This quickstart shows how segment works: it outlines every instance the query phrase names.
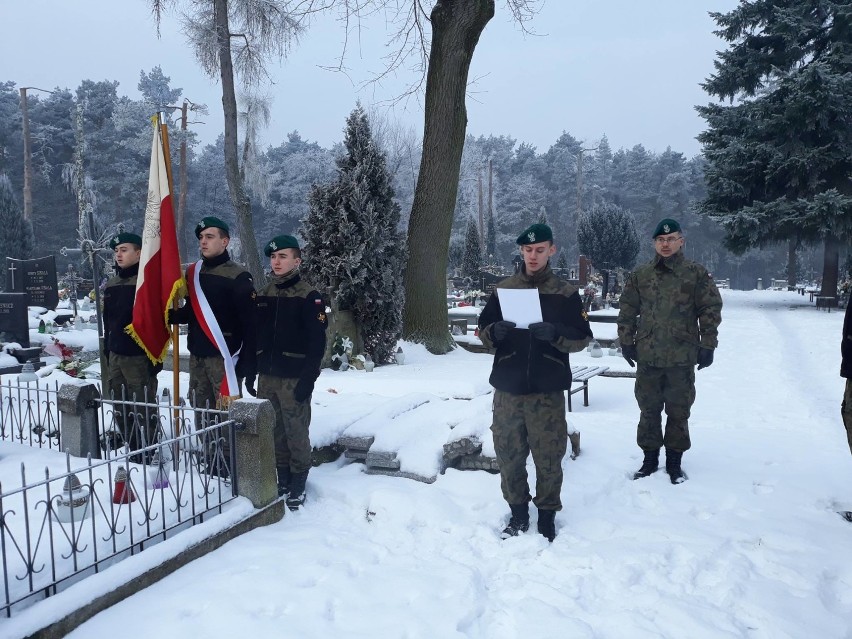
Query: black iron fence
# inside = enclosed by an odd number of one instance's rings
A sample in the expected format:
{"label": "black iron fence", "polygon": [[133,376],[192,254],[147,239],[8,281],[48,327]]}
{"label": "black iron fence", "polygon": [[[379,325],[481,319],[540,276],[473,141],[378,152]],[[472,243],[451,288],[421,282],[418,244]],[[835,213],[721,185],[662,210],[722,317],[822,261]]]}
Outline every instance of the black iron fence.
{"label": "black iron fence", "polygon": [[[36,477],[21,464],[19,481],[13,481],[4,468],[0,485],[0,549],[2,553],[4,596],[0,610],[7,616],[76,582],[216,514],[237,495],[236,474],[235,433],[242,426],[221,411],[194,409],[170,402],[167,395],[152,403],[96,398],[86,408],[99,414],[102,459],[79,458],[57,452],[50,453],[42,476]],[[25,430],[15,421],[8,431],[17,435]]]}
{"label": "black iron fence", "polygon": [[54,382],[52,387],[43,383],[17,384],[10,381],[0,384],[0,441],[13,442],[40,448],[60,450],[60,413],[57,406],[58,382]]}

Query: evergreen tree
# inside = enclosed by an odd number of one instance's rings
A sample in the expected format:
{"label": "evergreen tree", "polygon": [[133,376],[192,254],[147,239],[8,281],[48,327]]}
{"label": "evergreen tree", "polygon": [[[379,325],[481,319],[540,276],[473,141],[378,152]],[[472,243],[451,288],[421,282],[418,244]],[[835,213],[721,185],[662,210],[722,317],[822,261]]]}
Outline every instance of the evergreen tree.
{"label": "evergreen tree", "polygon": [[560,249],[557,261],[557,268],[567,270],[568,266],[567,260],[564,249]]}
{"label": "evergreen tree", "polygon": [[5,258],[27,259],[31,256],[34,238],[32,224],[29,220],[24,220],[22,210],[15,198],[11,182],[6,175],[0,174],[0,259],[5,265]]}
{"label": "evergreen tree", "polygon": [[404,306],[403,272],[405,265],[405,238],[399,230],[400,209],[389,181],[384,155],[374,143],[367,116],[360,104],[348,116],[344,144],[346,153],[337,158],[337,179],[330,184],[314,184],[309,195],[309,213],[304,221],[303,234],[305,241],[304,268],[313,282],[332,296],[334,308],[351,310],[360,327],[365,349],[377,364],[391,362],[402,327],[402,314]]}
{"label": "evergreen tree", "polygon": [[461,269],[463,277],[468,277],[477,282],[482,265],[482,248],[477,225],[473,218],[469,216],[465,238],[464,250]]}
{"label": "evergreen tree", "polygon": [[798,2],[787,0],[752,0],[725,14],[710,13],[720,28],[716,33],[731,45],[717,55],[716,72],[702,85],[709,94],[732,103],[726,106],[714,103],[697,108],[710,127],[699,136],[707,159],[707,196],[700,209],[724,225],[726,246],[738,252],[792,239],[824,243],[822,294],[836,296],[839,242],[852,240],[852,43],[852,13],[848,2],[821,0]]}
{"label": "evergreen tree", "polygon": [[640,246],[633,218],[629,213],[617,205],[606,203],[597,205],[588,211],[584,211],[579,218],[577,235],[580,250],[584,255],[589,256],[596,267],[609,269],[620,268],[630,269],[635,262]]}

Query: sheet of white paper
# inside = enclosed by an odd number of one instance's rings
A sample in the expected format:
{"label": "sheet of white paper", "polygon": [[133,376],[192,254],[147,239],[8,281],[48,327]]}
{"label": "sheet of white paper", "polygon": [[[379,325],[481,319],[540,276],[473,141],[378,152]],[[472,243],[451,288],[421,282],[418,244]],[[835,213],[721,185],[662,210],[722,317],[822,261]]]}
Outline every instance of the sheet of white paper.
{"label": "sheet of white paper", "polygon": [[503,319],[515,323],[518,328],[527,328],[530,324],[542,321],[541,307],[537,289],[507,289],[497,288]]}

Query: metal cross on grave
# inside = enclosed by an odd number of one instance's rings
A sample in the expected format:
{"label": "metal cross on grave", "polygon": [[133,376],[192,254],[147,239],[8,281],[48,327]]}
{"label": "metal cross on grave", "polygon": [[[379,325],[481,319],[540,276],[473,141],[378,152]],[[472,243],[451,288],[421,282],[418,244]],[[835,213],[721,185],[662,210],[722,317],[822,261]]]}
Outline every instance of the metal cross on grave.
{"label": "metal cross on grave", "polygon": [[[101,278],[100,257],[111,261],[113,250],[107,246],[100,244],[89,238],[95,236],[91,206],[86,209],[88,220],[88,237],[84,237],[80,240],[79,248],[70,248],[62,247],[60,251],[62,255],[83,255],[89,263],[92,270],[94,289],[96,300],[96,314],[98,326],[98,335],[103,337],[103,329],[101,313],[101,301],[100,282]],[[73,294],[74,315],[77,316],[76,299],[76,290],[72,288]],[[123,226],[119,224],[118,233],[123,232]],[[73,266],[69,265],[69,274]],[[78,279],[77,283],[83,280]]]}
{"label": "metal cross on grave", "polygon": [[12,291],[15,291],[15,277],[14,273],[16,269],[14,261],[9,262],[8,270],[10,271],[11,283],[11,287]]}
{"label": "metal cross on grave", "polygon": [[76,319],[78,313],[77,302],[77,287],[83,280],[77,274],[73,264],[69,264],[68,266],[66,278],[65,277],[66,283],[70,290],[69,295],[75,317]]}

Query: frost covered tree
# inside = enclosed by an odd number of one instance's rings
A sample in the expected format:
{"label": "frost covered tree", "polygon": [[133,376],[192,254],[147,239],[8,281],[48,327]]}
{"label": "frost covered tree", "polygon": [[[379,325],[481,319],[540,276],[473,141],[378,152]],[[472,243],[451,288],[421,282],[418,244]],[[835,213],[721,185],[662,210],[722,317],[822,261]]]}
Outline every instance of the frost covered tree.
{"label": "frost covered tree", "polygon": [[702,85],[707,93],[731,104],[712,103],[697,109],[709,126],[699,137],[707,160],[706,174],[707,194],[700,209],[725,227],[725,245],[736,252],[791,240],[824,244],[822,295],[836,296],[840,243],[852,239],[852,41],[852,12],[848,1],[820,0],[797,2],[789,0],[754,0],[741,3],[729,13],[711,13],[719,28],[715,33],[731,44],[717,56],[715,73]]}
{"label": "frost covered tree", "polygon": [[391,362],[402,327],[402,314],[404,306],[403,276],[405,265],[405,236],[399,231],[400,209],[389,181],[384,153],[379,150],[373,140],[368,119],[362,107],[358,105],[348,117],[344,140],[345,154],[337,158],[337,177],[331,184],[314,184],[309,195],[309,213],[305,220],[302,234],[305,241],[304,268],[315,285],[328,292],[334,309],[351,310],[360,328],[365,350],[377,364]]}
{"label": "frost covered tree", "polygon": [[478,278],[482,265],[482,247],[477,224],[472,217],[469,217],[465,235],[465,240],[461,266],[462,276],[471,278],[475,282]]}
{"label": "frost covered tree", "polygon": [[28,259],[31,255],[34,242],[33,230],[31,221],[24,219],[22,210],[16,200],[11,182],[6,175],[0,173],[0,261],[5,258]]}
{"label": "frost covered tree", "polygon": [[617,205],[609,203],[603,203],[595,206],[581,214],[578,220],[577,231],[578,244],[582,254],[589,256],[596,267],[608,269],[621,268],[630,269],[635,262],[640,246],[633,218],[629,213]]}

